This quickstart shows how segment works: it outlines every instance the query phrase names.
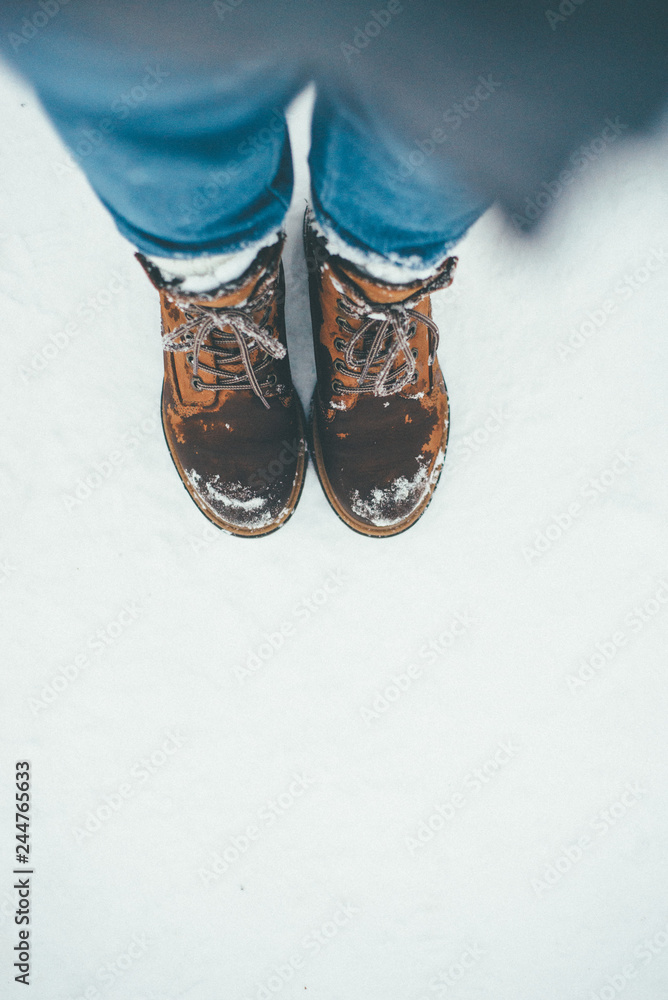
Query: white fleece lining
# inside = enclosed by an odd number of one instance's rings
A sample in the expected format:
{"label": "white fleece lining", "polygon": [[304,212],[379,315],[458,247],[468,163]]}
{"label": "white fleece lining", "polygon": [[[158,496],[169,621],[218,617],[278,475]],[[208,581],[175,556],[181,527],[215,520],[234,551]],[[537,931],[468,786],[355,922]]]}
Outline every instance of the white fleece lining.
{"label": "white fleece lining", "polygon": [[179,291],[191,293],[199,293],[213,291],[223,285],[240,277],[248,268],[260,250],[273,245],[278,241],[281,230],[277,229],[263,238],[240,250],[213,255],[188,258],[166,258],[146,255],[148,260],[160,269],[162,277],[168,282],[178,282]]}
{"label": "white fleece lining", "polygon": [[428,266],[417,256],[406,258],[394,253],[384,256],[348,245],[341,237],[328,226],[319,222],[311,210],[310,221],[317,234],[325,238],[329,253],[348,261],[367,273],[374,279],[391,284],[407,284],[416,280],[425,280],[435,275],[439,268],[448,257],[453,243],[437,262]]}

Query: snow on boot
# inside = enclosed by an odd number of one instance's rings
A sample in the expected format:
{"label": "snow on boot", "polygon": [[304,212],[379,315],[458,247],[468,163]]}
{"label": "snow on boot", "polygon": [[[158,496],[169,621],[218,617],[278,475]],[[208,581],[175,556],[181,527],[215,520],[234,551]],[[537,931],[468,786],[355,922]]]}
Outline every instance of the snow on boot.
{"label": "snow on boot", "polygon": [[439,332],[431,316],[430,294],[451,284],[457,259],[449,256],[430,279],[393,285],[370,277],[353,264],[328,252],[326,240],[314,231],[308,210],[303,225],[318,379],[311,406],[311,448],[320,480],[332,508],[348,526],[365,535],[383,537],[398,534],[413,525],[425,510],[437,484],[444,461],[449,425],[448,391],[436,356]]}
{"label": "snow on boot", "polygon": [[291,379],[285,333],[284,308],[285,284],[281,258],[284,238],[260,251],[242,276],[208,293],[191,294],[178,290],[178,282],[167,282],[158,268],[140,253],[136,255],[160,295],[165,369],[162,399],[162,420],[166,440],[177,471],[193,500],[211,521],[226,532],[245,537],[268,534],[284,524],[294,510],[302,491],[306,462],[305,428],[302,408]]}

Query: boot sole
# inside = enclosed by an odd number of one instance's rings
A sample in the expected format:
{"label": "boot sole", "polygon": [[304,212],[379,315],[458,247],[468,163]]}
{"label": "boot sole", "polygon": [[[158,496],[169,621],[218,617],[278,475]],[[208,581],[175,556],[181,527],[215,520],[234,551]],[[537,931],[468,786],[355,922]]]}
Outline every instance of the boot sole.
{"label": "boot sole", "polygon": [[330,505],[341,521],[354,531],[365,536],[379,538],[392,537],[403,533],[415,524],[424,513],[432,499],[444,468],[450,427],[450,409],[448,396],[448,422],[444,429],[442,445],[444,457],[438,473],[428,492],[415,510],[406,518],[397,524],[389,526],[374,526],[352,518],[339,502],[331,486],[325,469],[319,437],[315,412],[317,388],[313,394],[310,406],[309,433],[309,449],[320,483]]}
{"label": "boot sole", "polygon": [[301,402],[295,393],[298,412],[300,438],[302,442],[297,460],[297,472],[292,492],[286,505],[287,514],[277,522],[258,529],[245,529],[226,521],[210,508],[206,503],[191,487],[179,460],[173,452],[165,429],[161,395],[161,423],[166,444],[171,458],[181,481],[188,494],[207,519],[219,529],[229,534],[247,538],[267,536],[285,525],[296,509],[303,490],[308,459],[305,416]]}

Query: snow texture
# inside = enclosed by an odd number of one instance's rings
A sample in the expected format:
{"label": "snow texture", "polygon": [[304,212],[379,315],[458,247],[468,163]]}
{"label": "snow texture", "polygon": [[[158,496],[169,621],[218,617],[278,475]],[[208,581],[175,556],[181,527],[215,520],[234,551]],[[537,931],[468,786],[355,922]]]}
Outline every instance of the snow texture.
{"label": "snow texture", "polygon": [[[369,521],[376,526],[390,526],[397,523],[411,511],[415,509],[423,499],[431,484],[437,479],[444,460],[444,452],[440,450],[430,475],[427,463],[423,456],[417,456],[418,470],[410,480],[405,476],[398,477],[384,488],[376,488],[364,499],[356,489],[351,496],[351,509],[355,515]],[[397,504],[401,505],[401,517],[388,516],[388,511],[397,510]]]}
{"label": "snow texture", "polygon": [[203,500],[215,512],[226,514],[226,508],[231,508],[239,514],[243,511],[243,526],[250,528],[259,528],[268,525],[273,519],[270,511],[261,512],[261,508],[267,505],[269,497],[255,496],[249,488],[242,483],[226,483],[223,489],[218,473],[211,479],[205,479],[194,469],[186,470],[186,475],[190,484]]}
{"label": "snow texture", "polygon": [[[452,433],[440,486],[424,518],[397,539],[367,539],[349,531],[329,507],[311,467],[300,506],[286,527],[262,540],[230,537],[210,526],[176,477],[158,419],[162,361],[158,297],[28,91],[3,70],[0,111],[4,192],[0,233],[0,297],[3,321],[0,579],[4,617],[0,787],[0,996],[25,996],[13,979],[13,762],[32,762],[34,863],[32,1000],[256,1000],[269,997],[327,1000],[589,1000],[622,994],[630,1000],[664,1000],[668,987],[668,681],[668,475],[668,187],[666,140],[613,146],[564,190],[537,239],[524,240],[492,209],[456,248],[460,263],[454,284],[433,302],[452,409]],[[298,176],[286,250],[291,360],[299,392],[309,400],[314,372],[300,226],[305,196],[306,95],[291,110]]]}

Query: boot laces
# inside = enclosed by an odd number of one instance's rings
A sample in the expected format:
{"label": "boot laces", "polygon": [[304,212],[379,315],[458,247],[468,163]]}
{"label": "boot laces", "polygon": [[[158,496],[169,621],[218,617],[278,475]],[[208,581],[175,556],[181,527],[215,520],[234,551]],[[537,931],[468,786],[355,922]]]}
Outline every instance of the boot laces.
{"label": "boot laces", "polygon": [[[348,377],[358,379],[355,387],[347,387],[337,380],[337,391],[343,394],[371,393],[376,396],[384,396],[399,392],[417,378],[416,356],[411,348],[410,342],[420,323],[427,327],[430,337],[429,365],[433,364],[439,341],[438,327],[430,317],[418,311],[416,307],[424,297],[452,283],[452,264],[424,283],[416,293],[402,301],[394,303],[377,303],[364,297],[358,298],[344,292],[336,302],[345,316],[337,316],[337,325],[350,336],[343,351],[343,361],[336,364],[337,370]],[[358,328],[353,328],[346,317],[360,322]],[[403,355],[400,366],[394,367],[399,355]]]}
{"label": "boot laces", "polygon": [[[264,277],[246,302],[237,306],[223,307],[208,306],[177,297],[172,299],[184,314],[185,320],[170,332],[163,334],[163,349],[174,352],[186,352],[193,369],[193,387],[197,390],[217,391],[251,389],[266,408],[270,408],[264,392],[276,383],[276,375],[266,369],[273,367],[273,360],[286,357],[286,349],[267,326],[279,271]],[[199,355],[202,351],[221,361],[219,368],[205,363]],[[204,382],[200,376],[201,371],[215,376],[215,382]],[[261,310],[265,310],[257,322],[251,316]],[[251,353],[255,347],[261,350],[254,360]]]}

